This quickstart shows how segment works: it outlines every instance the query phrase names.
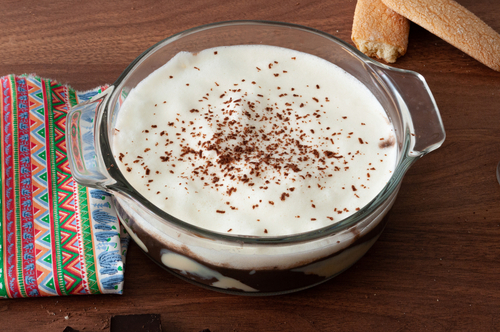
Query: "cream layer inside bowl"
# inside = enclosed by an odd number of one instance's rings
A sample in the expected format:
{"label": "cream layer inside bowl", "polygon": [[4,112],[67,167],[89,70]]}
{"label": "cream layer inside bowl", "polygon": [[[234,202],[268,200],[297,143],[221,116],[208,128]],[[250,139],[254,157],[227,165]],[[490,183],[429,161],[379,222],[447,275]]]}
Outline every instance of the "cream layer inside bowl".
{"label": "cream layer inside bowl", "polygon": [[113,153],[121,171],[132,186],[149,201],[178,219],[215,232],[243,235],[274,236],[297,234],[321,228],[350,216],[372,200],[388,182],[396,166],[397,150],[393,127],[380,103],[361,82],[332,63],[312,55],[284,48],[260,45],[241,45],[208,49],[197,53],[181,52],[131,90],[121,108],[115,126]]}

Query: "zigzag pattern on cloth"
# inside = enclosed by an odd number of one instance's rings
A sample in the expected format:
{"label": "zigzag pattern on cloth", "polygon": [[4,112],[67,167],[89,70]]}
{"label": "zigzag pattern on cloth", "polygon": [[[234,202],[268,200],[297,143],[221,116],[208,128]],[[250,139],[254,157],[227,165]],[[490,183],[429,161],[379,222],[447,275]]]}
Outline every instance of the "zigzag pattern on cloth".
{"label": "zigzag pattern on cloth", "polygon": [[72,178],[68,160],[65,136],[66,116],[70,108],[78,103],[88,100],[107,87],[102,87],[81,94],[67,86],[34,76],[9,76],[0,77],[0,134],[1,138],[0,165],[2,180],[0,205],[2,212],[0,223],[0,296],[5,298],[112,293],[121,294],[123,289],[124,262],[129,240],[129,235],[121,231],[111,197],[108,193],[78,185]]}

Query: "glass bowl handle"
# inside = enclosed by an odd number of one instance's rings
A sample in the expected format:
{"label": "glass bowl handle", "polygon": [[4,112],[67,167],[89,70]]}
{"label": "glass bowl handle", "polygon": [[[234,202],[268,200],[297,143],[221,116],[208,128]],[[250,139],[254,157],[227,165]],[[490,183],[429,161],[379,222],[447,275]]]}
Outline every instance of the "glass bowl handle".
{"label": "glass bowl handle", "polygon": [[402,70],[388,67],[383,69],[378,70],[384,80],[395,89],[392,89],[400,94],[396,94],[397,101],[402,111],[404,121],[410,125],[409,132],[412,144],[410,155],[416,157],[422,156],[440,147],[445,139],[445,131],[439,111],[433,96],[423,76],[413,71]]}
{"label": "glass bowl handle", "polygon": [[91,100],[79,104],[72,108],[68,114],[66,125],[66,136],[69,162],[72,175],[76,182],[85,186],[102,189],[106,189],[107,185],[111,184],[115,182],[107,171],[103,161],[99,146],[99,141],[95,134],[99,125],[102,114],[115,87],[110,86],[103,92],[95,96]]}

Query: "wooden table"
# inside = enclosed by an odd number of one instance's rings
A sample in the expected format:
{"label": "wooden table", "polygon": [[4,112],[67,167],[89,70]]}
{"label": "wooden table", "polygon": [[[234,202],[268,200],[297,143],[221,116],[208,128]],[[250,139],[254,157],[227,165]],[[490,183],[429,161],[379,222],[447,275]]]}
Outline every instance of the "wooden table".
{"label": "wooden table", "polygon": [[[500,329],[500,186],[495,177],[495,168],[500,159],[500,74],[488,68],[416,25],[412,25],[408,53],[396,63],[396,67],[414,70],[425,77],[434,95],[443,117],[447,138],[442,147],[416,163],[407,174],[384,233],[365,257],[340,276],[313,289],[283,296],[250,298],[225,295],[199,288],[171,276],[144,256],[136,245],[132,243],[127,259],[124,296],[93,296],[8,300],[0,301],[0,331],[63,331],[67,325],[81,331],[107,331],[112,314],[160,313],[164,331],[311,331],[365,331],[374,330],[449,331],[454,330],[487,331]],[[132,60],[148,47],[170,35],[195,26],[217,21],[247,19],[285,21],[314,27],[350,42],[355,0],[286,0],[218,1],[214,0],[128,1],[3,1],[0,5],[0,75],[34,73],[83,90],[114,81]],[[496,0],[458,0],[496,30],[500,32],[500,2]]]}

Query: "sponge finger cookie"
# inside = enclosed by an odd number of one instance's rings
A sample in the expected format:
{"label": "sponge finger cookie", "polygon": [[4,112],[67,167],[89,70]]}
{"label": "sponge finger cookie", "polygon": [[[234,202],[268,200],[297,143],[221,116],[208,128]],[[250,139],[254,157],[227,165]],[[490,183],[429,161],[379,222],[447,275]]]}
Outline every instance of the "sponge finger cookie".
{"label": "sponge finger cookie", "polygon": [[358,0],[355,11],[351,38],[359,50],[369,56],[378,58],[390,63],[395,62],[397,58],[405,54],[407,49],[409,30],[409,21],[404,17],[398,14],[383,4],[381,0]]}
{"label": "sponge finger cookie", "polygon": [[428,30],[494,70],[500,71],[500,35],[475,15],[453,0],[382,0],[385,5]]}

